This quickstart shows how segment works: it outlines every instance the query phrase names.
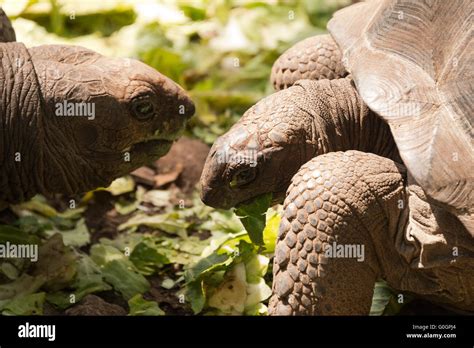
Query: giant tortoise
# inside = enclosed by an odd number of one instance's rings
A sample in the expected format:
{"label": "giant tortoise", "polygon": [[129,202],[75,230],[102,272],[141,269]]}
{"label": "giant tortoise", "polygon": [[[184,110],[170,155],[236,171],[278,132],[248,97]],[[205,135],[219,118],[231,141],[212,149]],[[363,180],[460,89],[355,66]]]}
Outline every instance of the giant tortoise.
{"label": "giant tortoise", "polygon": [[0,101],[0,130],[2,137],[0,144],[0,206],[23,201],[38,193],[55,193],[74,194],[107,185],[114,179],[165,154],[182,129],[185,122],[194,112],[194,105],[182,88],[152,68],[134,59],[120,58],[108,58],[88,49],[76,46],[56,45],[45,45],[29,48],[15,41],[15,33],[4,11],[0,9],[0,86],[2,94]]}
{"label": "giant tortoise", "polygon": [[328,24],[330,34],[307,39],[291,48],[275,62],[272,72],[272,83],[279,91],[265,98],[247,111],[237,124],[215,142],[208,157],[201,179],[203,201],[208,205],[227,209],[266,193],[272,193],[275,202],[284,202],[274,260],[273,294],[269,309],[272,315],[326,315],[369,314],[375,281],[383,279],[396,290],[413,294],[460,311],[474,312],[474,220],[473,67],[473,1],[427,1],[387,0],[358,3],[337,12]]}

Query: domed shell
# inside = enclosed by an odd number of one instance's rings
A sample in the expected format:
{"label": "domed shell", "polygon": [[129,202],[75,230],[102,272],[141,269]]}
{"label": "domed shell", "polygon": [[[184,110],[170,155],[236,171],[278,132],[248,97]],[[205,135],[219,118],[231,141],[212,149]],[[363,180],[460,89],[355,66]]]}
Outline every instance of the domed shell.
{"label": "domed shell", "polygon": [[389,0],[358,3],[337,12],[328,24],[329,31],[343,52],[343,63],[354,79],[357,89],[367,105],[389,124],[403,160],[412,176],[429,197],[440,203],[456,215],[474,237],[474,152],[473,135],[474,113],[474,54],[472,21],[474,2],[470,0],[447,1],[443,0],[408,1],[404,0]]}

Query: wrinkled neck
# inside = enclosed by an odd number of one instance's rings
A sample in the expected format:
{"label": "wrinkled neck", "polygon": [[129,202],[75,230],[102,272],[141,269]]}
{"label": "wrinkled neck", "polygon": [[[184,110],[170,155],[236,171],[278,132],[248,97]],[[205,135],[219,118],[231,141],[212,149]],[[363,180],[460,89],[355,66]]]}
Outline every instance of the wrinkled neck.
{"label": "wrinkled neck", "polygon": [[[61,72],[58,71],[65,68],[60,64],[38,57],[39,53],[47,53],[47,46],[43,49],[39,46],[34,48],[31,57],[38,82],[39,93],[42,97],[42,109],[43,113],[42,122],[43,126],[42,130],[43,134],[42,145],[44,161],[42,171],[45,179],[44,184],[38,192],[43,193],[55,193],[72,194],[83,192],[104,182],[98,173],[92,169],[89,160],[94,161],[91,157],[83,156],[85,149],[80,146],[76,140],[77,124],[73,118],[67,117],[57,117],[56,112],[57,104],[63,102],[67,94],[64,88],[64,84],[58,88]],[[73,88],[77,86],[71,83],[68,87]]]}
{"label": "wrinkled neck", "polygon": [[16,203],[30,198],[42,188],[43,176],[43,131],[42,118],[43,114],[41,94],[31,58],[25,46],[20,43],[1,43],[0,52],[2,59],[0,69],[0,86],[2,90],[0,150],[0,164],[2,169],[0,175],[0,200],[10,203]]}
{"label": "wrinkled neck", "polygon": [[357,150],[365,152],[369,152],[401,162],[396,145],[388,125],[379,117],[368,108],[348,78],[332,80],[322,80],[315,83],[308,83],[307,91],[314,109],[310,112],[313,116],[314,124],[307,136],[309,142],[313,143],[314,156],[337,151]]}

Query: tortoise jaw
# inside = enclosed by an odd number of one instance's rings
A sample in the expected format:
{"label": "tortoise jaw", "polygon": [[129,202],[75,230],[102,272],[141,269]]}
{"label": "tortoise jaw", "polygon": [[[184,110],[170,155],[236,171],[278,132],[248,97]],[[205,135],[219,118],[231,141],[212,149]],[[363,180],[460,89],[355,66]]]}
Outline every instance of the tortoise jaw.
{"label": "tortoise jaw", "polygon": [[130,151],[133,153],[141,153],[151,157],[156,158],[164,156],[170,149],[173,143],[173,140],[157,139],[152,139],[136,143],[130,147]]}
{"label": "tortoise jaw", "polygon": [[[286,191],[285,189],[284,191],[274,192],[272,192],[272,198],[270,204],[272,206],[279,204],[282,204],[285,197]],[[263,194],[259,194],[255,196],[239,203],[235,204],[235,208],[241,205],[246,205],[250,204],[256,199],[261,196]]]}
{"label": "tortoise jaw", "polygon": [[160,129],[156,130],[153,135],[146,140],[144,141],[153,140],[157,140],[170,141],[172,142],[176,140],[181,137],[184,132],[185,125],[183,124],[178,130],[170,132],[164,132]]}
{"label": "tortoise jaw", "polygon": [[155,158],[164,156],[170,149],[174,141],[176,141],[182,134],[184,130],[184,127],[179,130],[179,131],[171,133],[167,133],[163,134],[162,132],[158,130],[151,136],[139,142],[137,142],[126,148],[124,151],[128,152],[145,154],[151,157]]}
{"label": "tortoise jaw", "polygon": [[[256,195],[242,201],[235,201],[231,198],[227,199],[223,196],[219,190],[215,191],[211,189],[207,189],[203,188],[201,192],[201,200],[207,205],[213,207],[217,209],[229,210],[229,209],[243,205],[251,204],[256,198],[262,195],[262,192]],[[285,197],[286,190],[274,192],[272,194],[271,206],[279,204],[282,204]]]}

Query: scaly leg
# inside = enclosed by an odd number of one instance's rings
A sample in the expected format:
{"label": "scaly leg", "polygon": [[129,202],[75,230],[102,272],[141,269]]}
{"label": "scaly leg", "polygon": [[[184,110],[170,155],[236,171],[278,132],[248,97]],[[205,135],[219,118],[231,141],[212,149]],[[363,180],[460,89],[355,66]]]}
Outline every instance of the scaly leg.
{"label": "scaly leg", "polygon": [[277,59],[272,67],[271,82],[276,91],[287,88],[291,86],[297,81],[303,79],[317,80],[324,79],[333,79],[345,77],[348,74],[342,63],[342,54],[335,42],[329,34],[325,34],[308,38],[299,42],[290,48]]}
{"label": "scaly leg", "polygon": [[[269,309],[270,315],[365,315],[369,313],[376,278],[384,276],[380,260],[384,256],[377,254],[379,241],[374,239],[388,238],[388,232],[393,221],[398,221],[402,211],[396,207],[400,199],[405,201],[404,178],[405,168],[389,159],[372,154],[356,151],[330,153],[316,157],[304,165],[294,177],[288,190],[275,253],[273,291]],[[345,248],[344,254],[338,255],[338,248]],[[332,255],[325,253],[332,250]]]}

